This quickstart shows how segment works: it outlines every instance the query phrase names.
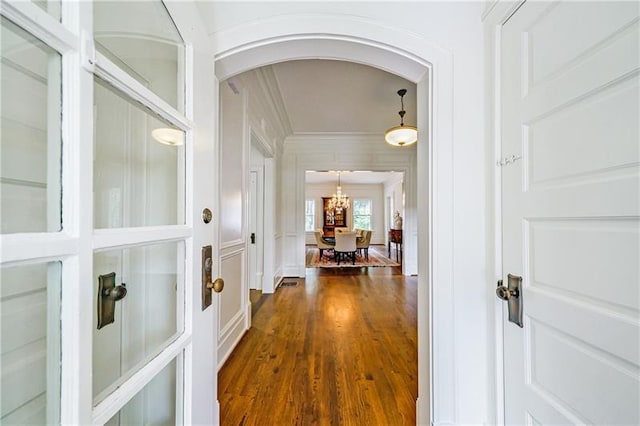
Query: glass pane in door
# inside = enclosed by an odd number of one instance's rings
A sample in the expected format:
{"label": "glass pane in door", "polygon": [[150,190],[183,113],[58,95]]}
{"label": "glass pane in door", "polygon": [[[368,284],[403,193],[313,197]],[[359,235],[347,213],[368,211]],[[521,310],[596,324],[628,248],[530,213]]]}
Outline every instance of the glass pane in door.
{"label": "glass pane in door", "polygon": [[96,79],[94,86],[95,120],[94,179],[94,223],[96,228],[114,228],[184,224],[184,134],[140,105],[126,98],[102,80]]}
{"label": "glass pane in door", "polygon": [[0,36],[1,43],[0,84],[1,99],[0,118],[0,230],[3,234],[26,232],[58,232],[61,227],[61,56],[50,48],[3,17],[1,21]]}
{"label": "glass pane in door", "polygon": [[0,268],[1,356],[0,370],[1,374],[0,424],[9,425],[38,424],[59,424],[60,374],[60,310],[61,288],[61,262],[49,262],[20,266],[4,267]]}
{"label": "glass pane in door", "polygon": [[134,397],[115,415],[104,425],[109,426],[142,425],[155,426],[172,426],[183,423],[177,418],[176,402],[177,394],[176,390],[182,387],[178,382],[178,377],[176,365],[176,359],[166,367]]}
{"label": "glass pane in door", "polygon": [[183,113],[184,97],[184,43],[172,19],[161,0],[157,0],[144,1],[99,1],[93,3],[94,21],[94,37],[97,50],[138,81],[179,111]]}
{"label": "glass pane in door", "polygon": [[94,402],[98,402],[174,340],[184,329],[182,317],[184,274],[184,242],[170,242],[164,243],[99,252],[94,254],[94,275],[95,301],[97,306],[105,301],[104,297],[99,303],[97,298],[109,295],[109,291],[99,287],[101,275],[104,284],[105,280],[109,280],[109,274],[115,273],[113,284],[117,286],[124,285],[127,293],[122,299],[115,302],[115,311],[110,322],[104,315],[101,324],[97,308],[94,315],[93,358],[93,388]]}
{"label": "glass pane in door", "polygon": [[33,3],[59,21],[60,21],[61,17],[61,0],[32,0]]}

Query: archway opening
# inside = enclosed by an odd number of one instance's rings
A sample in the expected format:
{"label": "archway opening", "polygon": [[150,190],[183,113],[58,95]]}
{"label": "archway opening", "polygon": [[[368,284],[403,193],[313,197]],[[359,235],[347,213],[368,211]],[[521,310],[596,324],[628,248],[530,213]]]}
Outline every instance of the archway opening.
{"label": "archway opening", "polygon": [[[416,161],[415,229],[405,229],[416,234],[416,272],[418,276],[418,352],[419,386],[417,406],[417,422],[421,424],[431,422],[434,404],[432,391],[434,387],[432,371],[438,371],[437,358],[431,355],[440,346],[450,345],[453,329],[452,322],[442,321],[443,326],[435,330],[431,320],[436,314],[435,309],[443,311],[442,320],[453,316],[452,306],[432,300],[432,285],[435,279],[446,287],[451,282],[452,268],[450,247],[452,246],[450,191],[452,184],[452,171],[444,167],[434,168],[434,164],[451,164],[451,140],[452,114],[450,108],[451,96],[452,66],[449,54],[421,40],[421,44],[405,43],[414,47],[411,51],[393,47],[398,35],[395,31],[373,26],[367,31],[372,38],[352,35],[332,35],[328,32],[297,34],[261,34],[259,30],[251,41],[246,34],[237,38],[227,36],[227,40],[237,40],[235,45],[219,46],[215,66],[217,78],[223,80],[248,70],[283,61],[313,58],[340,60],[355,62],[389,71],[417,83],[417,109],[419,134]],[[453,375],[448,369],[440,372],[441,376]],[[300,245],[304,245],[304,229],[301,230]],[[411,218],[404,219],[411,224]]]}

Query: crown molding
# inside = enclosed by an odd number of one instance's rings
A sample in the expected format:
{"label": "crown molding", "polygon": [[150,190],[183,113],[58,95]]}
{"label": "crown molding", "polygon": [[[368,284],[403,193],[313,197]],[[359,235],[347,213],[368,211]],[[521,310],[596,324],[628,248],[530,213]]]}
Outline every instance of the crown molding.
{"label": "crown molding", "polygon": [[384,142],[384,135],[376,132],[299,132],[291,135],[286,138],[285,141],[297,142],[303,140],[337,140],[339,139],[345,141],[380,141]]}
{"label": "crown molding", "polygon": [[253,70],[255,76],[264,98],[277,120],[277,124],[280,132],[285,138],[293,133],[289,117],[284,102],[276,74],[270,65]]}
{"label": "crown molding", "polygon": [[288,149],[297,150],[302,149],[307,151],[312,150],[322,150],[329,149],[330,146],[340,146],[342,150],[350,149],[351,150],[356,149],[360,150],[364,153],[379,152],[387,152],[391,154],[397,154],[401,153],[415,155],[417,144],[404,147],[395,147],[386,143],[382,134],[376,133],[334,132],[324,132],[320,133],[297,133],[284,139],[284,146]]}

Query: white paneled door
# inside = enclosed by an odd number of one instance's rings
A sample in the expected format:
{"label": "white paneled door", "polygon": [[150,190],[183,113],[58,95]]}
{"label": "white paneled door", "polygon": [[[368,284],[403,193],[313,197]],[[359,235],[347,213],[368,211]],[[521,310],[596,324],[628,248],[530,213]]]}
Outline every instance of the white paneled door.
{"label": "white paneled door", "polygon": [[639,2],[525,2],[501,29],[501,94],[503,279],[507,285],[507,274],[522,277],[522,289],[518,296],[523,305],[523,328],[506,320],[504,324],[505,424],[640,424],[640,292],[639,262],[640,256],[639,92],[640,70]]}
{"label": "white paneled door", "polygon": [[[213,124],[202,120],[195,132],[194,115],[213,116],[214,107],[195,108],[192,93],[196,81],[210,80],[210,65],[196,55],[162,0],[139,2],[62,2],[1,2],[2,21],[0,185],[2,249],[0,258],[1,380],[0,424],[53,424],[166,425],[215,422],[215,326],[212,313],[202,313],[200,295],[200,246],[214,243],[213,223],[205,226],[193,212],[212,204],[213,162]],[[179,19],[189,12],[188,8],[172,7]],[[197,88],[215,95],[214,82]],[[200,338],[194,351],[193,334],[210,334]],[[194,318],[205,318],[194,325]]]}
{"label": "white paneled door", "polygon": [[258,232],[258,180],[257,171],[251,171],[249,179],[249,197],[248,204],[249,224],[248,261],[248,268],[249,290],[253,289],[257,290],[261,289],[261,283],[258,275],[259,273],[258,260],[257,239],[262,237]]}

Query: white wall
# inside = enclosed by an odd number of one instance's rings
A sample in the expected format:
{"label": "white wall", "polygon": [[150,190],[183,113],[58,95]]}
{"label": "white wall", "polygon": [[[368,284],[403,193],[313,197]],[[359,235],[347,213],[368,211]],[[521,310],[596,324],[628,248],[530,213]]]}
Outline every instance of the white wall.
{"label": "white wall", "polygon": [[[443,236],[436,246],[443,251],[425,254],[433,257],[428,266],[437,265],[441,273],[434,282],[432,323],[435,345],[433,349],[433,395],[427,395],[422,385],[420,398],[432,399],[433,423],[438,424],[485,423],[489,417],[487,401],[477,395],[488,395],[487,342],[488,327],[486,297],[491,287],[487,281],[486,189],[485,168],[489,166],[485,149],[484,116],[483,30],[480,18],[483,6],[482,2],[449,2],[363,3],[287,2],[237,3],[208,3],[199,6],[207,13],[213,49],[218,60],[215,69],[222,73],[282,57],[313,55],[317,57],[350,58],[367,63],[379,63],[387,69],[417,81],[420,77],[411,66],[417,58],[436,62],[433,97],[439,108],[434,113],[437,121],[434,125],[434,168],[424,176],[452,177],[431,182],[437,192],[429,194],[422,190],[421,196],[436,196],[440,205],[431,207],[453,212],[446,218],[435,216],[433,220],[445,223],[447,227],[434,229]],[[392,60],[383,55],[364,57],[368,47],[360,45],[333,52],[323,51],[319,42],[315,51],[285,52],[285,41],[273,45],[271,50],[251,51],[255,42],[310,33],[344,36],[376,41],[389,46],[400,46],[407,54]],[[285,154],[281,179],[284,205],[290,206],[297,201],[291,195],[297,159],[295,155]],[[289,223],[283,220],[283,239],[296,238],[295,229],[288,229]],[[289,252],[290,244],[283,244],[283,264],[294,254]],[[418,356],[426,357],[424,344]],[[405,224],[412,212],[405,210]],[[448,75],[437,74],[444,69],[450,70]],[[421,322],[418,327],[423,331],[428,325]]]}
{"label": "white wall", "polygon": [[276,78],[269,68],[248,71],[231,79],[232,84],[241,85],[247,96],[247,108],[245,112],[246,130],[250,135],[249,143],[264,157],[264,245],[263,284],[262,288],[264,293],[272,293],[282,276],[282,268],[279,259],[282,236],[278,220],[282,207],[278,201],[279,193],[276,189],[280,180],[280,171],[277,165],[281,159],[284,137],[291,132],[290,126],[284,105],[277,89],[278,85]]}
{"label": "white wall", "polygon": [[265,167],[264,166],[264,155],[259,151],[254,143],[251,144],[250,160],[250,164],[251,168],[256,168],[256,169]]}
{"label": "white wall", "polygon": [[[384,207],[383,184],[342,184],[342,191],[349,197],[350,203],[350,207],[347,211],[347,226],[352,229],[354,228],[353,215],[353,201],[356,199],[372,199],[372,235],[371,244],[385,244]],[[336,190],[337,181],[335,184],[328,183],[318,184],[305,184],[305,199],[314,199],[316,206],[316,229],[322,229],[323,223],[323,206],[322,197],[331,197]],[[306,244],[315,244],[315,237],[313,232],[306,232]]]}
{"label": "white wall", "polygon": [[246,267],[247,257],[245,237],[246,211],[246,175],[240,172],[246,168],[245,131],[246,96],[241,90],[236,93],[224,82],[220,84],[220,206],[220,275],[225,281],[224,291],[220,293],[218,345],[218,355],[219,365],[223,364],[247,328],[249,303],[246,279]]}
{"label": "white wall", "polygon": [[252,168],[257,169],[264,177],[263,193],[257,196],[264,197],[264,213],[262,218],[264,249],[258,250],[263,277],[262,289],[264,293],[272,293],[282,273],[276,262],[277,247],[279,238],[275,219],[279,213],[279,205],[275,201],[276,193],[275,188],[279,172],[274,167],[282,148],[283,135],[288,130],[288,122],[283,117],[283,108],[278,100],[264,94],[270,93],[275,84],[275,78],[266,71],[254,70],[220,83],[221,102],[220,109],[220,166],[221,222],[220,241],[221,275],[225,280],[225,289],[221,294],[221,305],[219,327],[219,365],[222,366],[250,324],[250,313],[248,271],[249,220],[248,216],[249,174]]}

